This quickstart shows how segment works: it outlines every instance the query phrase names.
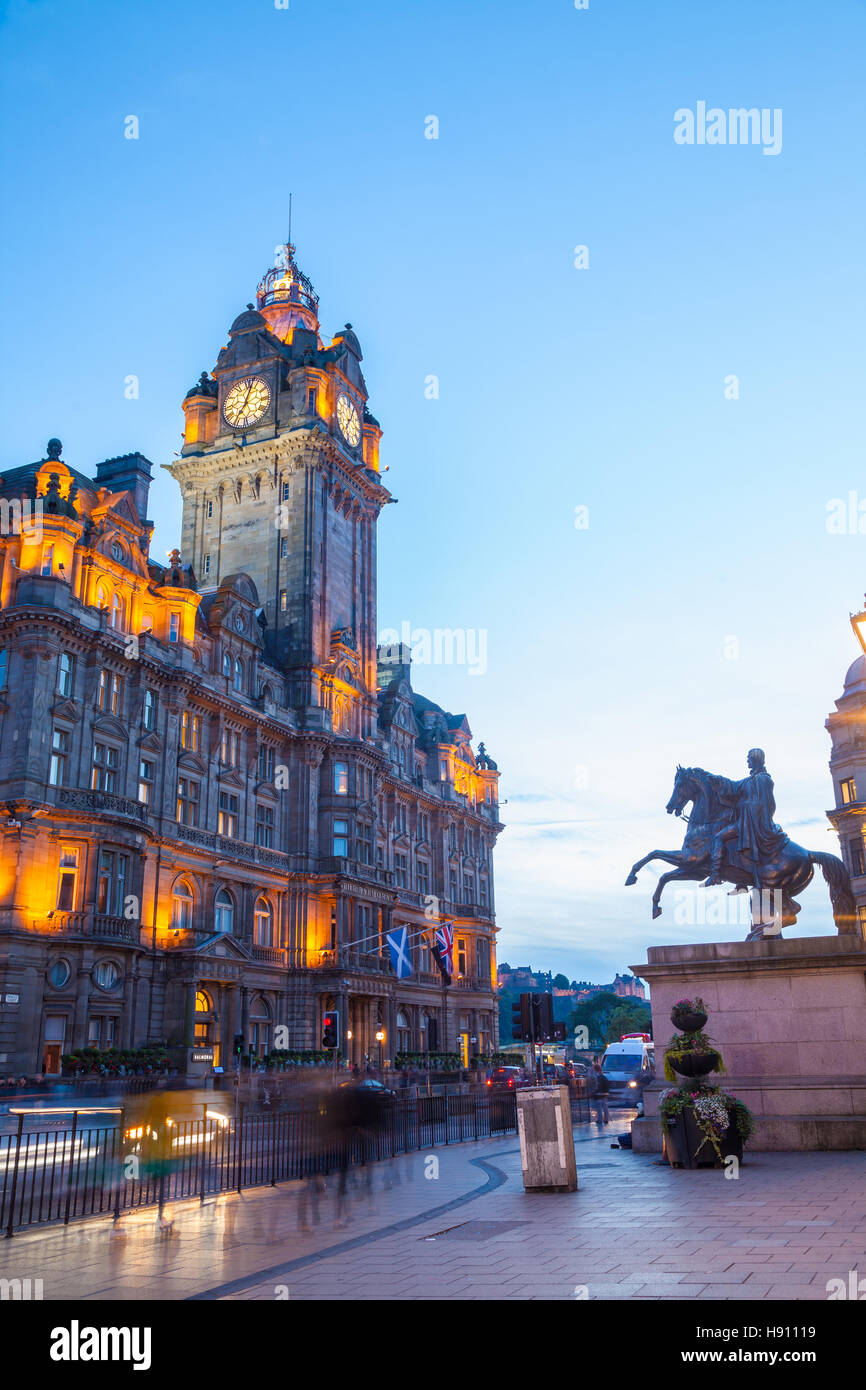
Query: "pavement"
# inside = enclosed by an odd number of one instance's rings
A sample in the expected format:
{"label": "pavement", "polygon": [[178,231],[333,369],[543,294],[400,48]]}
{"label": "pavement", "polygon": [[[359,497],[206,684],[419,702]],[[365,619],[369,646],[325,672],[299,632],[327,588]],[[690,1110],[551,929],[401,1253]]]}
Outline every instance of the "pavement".
{"label": "pavement", "polygon": [[357,1170],[341,1205],[336,1174],[318,1196],[312,1184],[290,1183],[174,1205],[160,1224],[153,1208],[124,1215],[118,1223],[103,1218],[21,1232],[0,1245],[0,1279],[41,1279],[44,1300],[505,1299],[676,1300],[827,1300],[829,1280],[866,1283],[866,1164],[862,1153],[748,1153],[735,1180],[720,1169],[670,1170],[658,1157],[610,1147],[632,1118],[615,1114],[609,1126],[575,1126],[579,1190],[571,1194],[524,1194],[516,1136],[443,1147]]}

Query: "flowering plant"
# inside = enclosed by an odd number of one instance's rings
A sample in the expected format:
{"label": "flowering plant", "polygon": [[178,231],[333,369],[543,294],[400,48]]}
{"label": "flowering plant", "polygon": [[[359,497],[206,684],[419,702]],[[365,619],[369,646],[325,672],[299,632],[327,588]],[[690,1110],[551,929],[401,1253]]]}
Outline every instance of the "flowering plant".
{"label": "flowering plant", "polygon": [[694,1013],[706,1013],[707,1011],[702,998],[698,997],[694,999],[682,999],[675,1002],[673,1008]]}

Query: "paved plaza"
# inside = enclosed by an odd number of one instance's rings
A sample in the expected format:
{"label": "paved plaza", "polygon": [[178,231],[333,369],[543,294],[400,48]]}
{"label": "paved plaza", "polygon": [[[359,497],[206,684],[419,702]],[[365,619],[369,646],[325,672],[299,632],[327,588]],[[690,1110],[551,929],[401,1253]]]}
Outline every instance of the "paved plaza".
{"label": "paved plaza", "polygon": [[356,1171],[341,1209],[336,1175],[320,1196],[295,1183],[176,1205],[161,1230],[152,1209],[125,1216],[117,1224],[103,1219],[21,1233],[2,1245],[0,1278],[40,1279],[45,1300],[206,1299],[664,1299],[826,1300],[828,1281],[866,1277],[866,1157],[861,1153],[762,1153],[749,1155],[735,1181],[719,1170],[672,1171],[654,1156],[610,1147],[630,1121],[619,1117],[601,1132],[595,1123],[576,1128],[579,1188],[575,1194],[524,1194],[515,1136],[445,1147]]}

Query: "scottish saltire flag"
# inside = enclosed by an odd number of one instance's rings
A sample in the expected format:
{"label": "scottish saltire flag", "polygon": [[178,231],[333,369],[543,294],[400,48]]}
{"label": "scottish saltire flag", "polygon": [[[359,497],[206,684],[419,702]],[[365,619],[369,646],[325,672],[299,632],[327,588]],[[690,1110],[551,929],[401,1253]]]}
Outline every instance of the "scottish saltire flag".
{"label": "scottish saltire flag", "polygon": [[450,983],[454,971],[453,960],[454,927],[453,922],[441,922],[434,934],[434,949],[438,965],[444,979]]}
{"label": "scottish saltire flag", "polygon": [[412,973],[412,965],[408,943],[408,929],[405,925],[385,934],[390,953],[392,966],[398,979],[404,978]]}

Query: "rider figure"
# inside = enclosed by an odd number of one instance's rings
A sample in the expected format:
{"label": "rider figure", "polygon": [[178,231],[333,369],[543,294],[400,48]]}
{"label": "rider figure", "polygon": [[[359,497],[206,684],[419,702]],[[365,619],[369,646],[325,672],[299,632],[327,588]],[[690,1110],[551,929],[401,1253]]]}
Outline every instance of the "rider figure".
{"label": "rider figure", "polygon": [[784,839],[784,832],[774,823],[775,805],[772,779],[765,767],[765,754],[761,749],[753,748],[748,753],[749,776],[738,782],[728,782],[720,795],[722,802],[735,808],[735,821],[716,833],[713,840],[711,872],[704,886],[716,886],[723,882],[721,871],[724,852],[729,842],[734,841],[745,866],[751,870],[756,888],[761,889],[758,867],[759,862],[777,850]]}

